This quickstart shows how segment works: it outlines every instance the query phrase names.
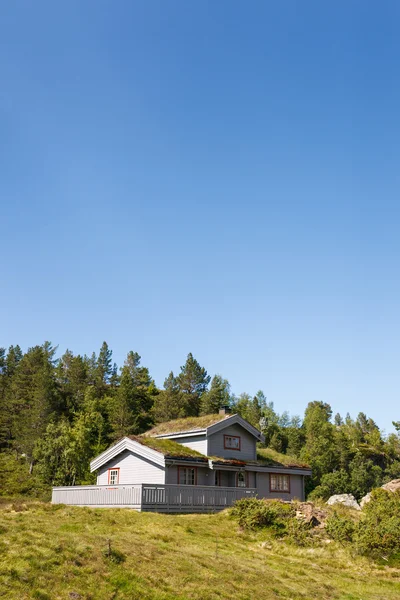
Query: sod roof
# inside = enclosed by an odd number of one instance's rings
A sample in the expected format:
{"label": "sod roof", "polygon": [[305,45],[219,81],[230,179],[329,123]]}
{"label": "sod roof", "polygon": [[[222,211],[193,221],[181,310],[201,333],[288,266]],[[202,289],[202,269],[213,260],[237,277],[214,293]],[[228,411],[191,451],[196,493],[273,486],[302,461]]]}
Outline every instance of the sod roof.
{"label": "sod roof", "polygon": [[301,468],[310,469],[309,465],[298,459],[291,456],[280,453],[270,448],[257,447],[257,464],[261,466],[276,467],[297,468]]}
{"label": "sod roof", "polygon": [[129,438],[164,455],[167,458],[176,459],[191,460],[199,462],[207,463],[209,459],[215,463],[236,466],[240,466],[249,465],[288,469],[293,468],[309,468],[308,465],[292,457],[279,453],[272,449],[268,448],[258,448],[256,461],[243,461],[213,456],[208,457],[192,449],[170,439],[162,439],[145,435],[139,436],[129,436]]}
{"label": "sod roof", "polygon": [[193,432],[206,429],[207,427],[224,420],[232,416],[231,414],[226,415],[212,414],[196,417],[190,417],[179,419],[177,419],[159,424],[144,434],[146,436],[153,436],[186,432]]}
{"label": "sod roof", "polygon": [[177,442],[167,439],[161,439],[143,435],[139,436],[129,436],[130,439],[161,453],[167,458],[184,459],[192,459],[198,461],[207,462],[208,458],[200,453]]}

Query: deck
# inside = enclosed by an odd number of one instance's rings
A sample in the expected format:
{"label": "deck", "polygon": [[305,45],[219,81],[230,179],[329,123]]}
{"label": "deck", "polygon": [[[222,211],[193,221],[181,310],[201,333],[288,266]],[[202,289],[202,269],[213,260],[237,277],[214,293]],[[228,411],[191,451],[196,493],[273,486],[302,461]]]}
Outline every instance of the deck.
{"label": "deck", "polygon": [[232,505],[241,498],[256,496],[256,489],[223,487],[162,484],[136,484],[132,485],[104,485],[53,487],[52,504],[60,504],[106,508],[129,508],[141,511],[173,513],[191,513],[220,511]]}

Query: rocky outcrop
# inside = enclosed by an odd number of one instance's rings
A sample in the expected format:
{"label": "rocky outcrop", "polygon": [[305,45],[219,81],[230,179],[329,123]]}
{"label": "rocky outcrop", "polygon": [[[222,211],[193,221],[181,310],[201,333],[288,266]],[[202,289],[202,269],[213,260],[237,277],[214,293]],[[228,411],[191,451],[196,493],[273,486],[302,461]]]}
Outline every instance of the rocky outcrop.
{"label": "rocky outcrop", "polygon": [[[400,479],[395,479],[381,486],[381,488],[394,493],[400,490]],[[361,499],[360,504],[361,508],[371,500],[371,492],[365,496]]]}
{"label": "rocky outcrop", "polygon": [[400,490],[400,479],[396,479],[387,483],[382,486],[381,487],[386,490],[391,492],[395,492],[399,490]]}
{"label": "rocky outcrop", "polygon": [[311,502],[304,502],[296,504],[296,518],[300,519],[309,524],[313,527],[317,527],[321,528],[325,527],[325,522],[328,516],[326,511],[318,508]]}
{"label": "rocky outcrop", "polygon": [[330,505],[340,504],[349,508],[352,508],[357,510],[361,510],[360,506],[352,494],[338,494],[332,496],[328,499],[327,504]]}

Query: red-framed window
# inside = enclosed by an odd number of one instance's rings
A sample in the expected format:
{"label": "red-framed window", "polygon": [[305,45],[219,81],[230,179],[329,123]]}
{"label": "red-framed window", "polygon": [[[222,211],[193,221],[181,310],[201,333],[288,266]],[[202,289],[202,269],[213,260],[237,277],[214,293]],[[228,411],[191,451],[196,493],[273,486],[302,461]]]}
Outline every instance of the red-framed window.
{"label": "red-framed window", "polygon": [[290,493],[290,475],[286,474],[274,474],[270,473],[270,491],[273,492],[286,493]]}
{"label": "red-framed window", "polygon": [[224,449],[234,450],[239,451],[241,450],[241,437],[239,436],[224,435]]}
{"label": "red-framed window", "polygon": [[108,470],[108,484],[111,485],[119,485],[120,468],[111,468],[109,469]]}
{"label": "red-framed window", "polygon": [[189,485],[197,485],[197,467],[186,467],[178,466],[178,484]]}
{"label": "red-framed window", "polygon": [[236,473],[236,487],[241,487],[245,488],[248,487],[248,473],[244,471],[240,471]]}

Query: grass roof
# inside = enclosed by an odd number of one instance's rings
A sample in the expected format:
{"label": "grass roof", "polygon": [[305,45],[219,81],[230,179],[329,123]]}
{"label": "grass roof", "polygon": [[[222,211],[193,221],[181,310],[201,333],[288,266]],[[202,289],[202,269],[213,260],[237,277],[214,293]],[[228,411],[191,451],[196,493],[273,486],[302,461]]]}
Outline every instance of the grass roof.
{"label": "grass roof", "polygon": [[311,468],[307,464],[294,457],[280,453],[270,448],[257,447],[257,462],[260,466],[281,467],[283,466],[287,468]]}
{"label": "grass roof", "polygon": [[190,417],[179,419],[177,419],[159,424],[144,434],[146,436],[155,436],[159,435],[201,430],[206,428],[231,416],[229,415],[210,414],[198,417]]}
{"label": "grass roof", "polygon": [[129,436],[132,440],[159,452],[166,457],[187,459],[191,458],[195,460],[200,460],[207,462],[207,457],[196,451],[172,440],[166,439],[161,439],[148,436]]}

